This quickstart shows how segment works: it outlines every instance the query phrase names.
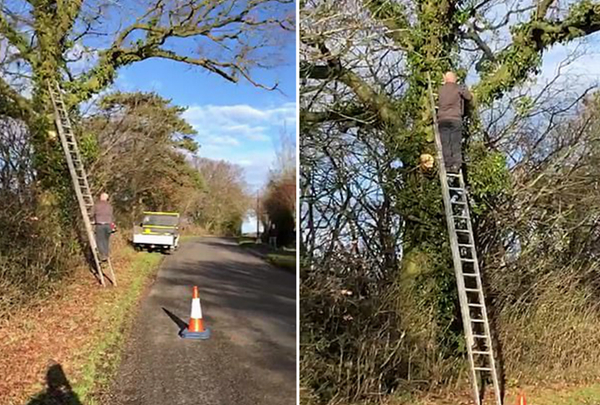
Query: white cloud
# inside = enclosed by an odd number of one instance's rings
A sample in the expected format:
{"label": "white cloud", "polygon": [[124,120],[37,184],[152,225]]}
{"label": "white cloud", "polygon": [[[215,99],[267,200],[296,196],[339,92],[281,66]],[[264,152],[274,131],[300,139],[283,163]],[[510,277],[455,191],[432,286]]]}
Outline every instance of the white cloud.
{"label": "white cloud", "polygon": [[183,116],[198,132],[198,140],[201,146],[198,155],[217,160],[225,160],[243,167],[250,189],[257,189],[264,185],[275,159],[275,145],[280,133],[284,127],[288,130],[295,128],[296,114],[295,103],[286,103],[269,107],[260,107],[247,104],[225,105],[192,105],[184,112]]}
{"label": "white cloud", "polygon": [[219,138],[225,135],[238,139],[241,143],[248,142],[266,142],[278,136],[280,130],[283,126],[290,127],[295,127],[296,111],[294,103],[286,103],[279,106],[260,108],[246,104],[217,106],[213,105],[206,105],[202,106],[196,105],[189,107],[183,116],[197,131],[201,142],[205,144],[219,143]]}
{"label": "white cloud", "polygon": [[206,108],[207,113],[215,115],[215,116],[224,117],[227,119],[244,121],[249,120],[263,120],[268,118],[268,113],[264,111],[260,110],[248,105],[242,104],[244,105],[218,106],[209,105]]}
{"label": "white cloud", "polygon": [[256,134],[248,134],[247,136],[250,140],[262,142],[266,142],[270,140],[272,138],[264,134],[258,133]]}
{"label": "white cloud", "polygon": [[201,156],[216,160],[225,160],[234,164],[241,166],[244,170],[245,177],[250,190],[255,190],[261,188],[266,183],[269,172],[275,159],[275,153],[272,147],[268,147],[263,149],[249,152],[241,148],[233,147],[226,145],[202,145],[198,153]]}
{"label": "white cloud", "polygon": [[238,146],[240,145],[240,143],[237,139],[230,136],[215,136],[212,138],[212,142],[217,145],[221,145]]}

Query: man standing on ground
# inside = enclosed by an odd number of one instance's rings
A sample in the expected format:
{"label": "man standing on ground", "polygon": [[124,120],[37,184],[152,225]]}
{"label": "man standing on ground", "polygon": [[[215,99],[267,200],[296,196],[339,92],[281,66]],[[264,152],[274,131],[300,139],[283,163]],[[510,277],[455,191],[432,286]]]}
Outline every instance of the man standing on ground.
{"label": "man standing on ground", "polygon": [[100,259],[102,261],[107,261],[109,257],[109,239],[112,232],[113,214],[113,209],[108,200],[108,193],[102,193],[99,200],[95,204],[93,208],[92,216],[94,220],[96,241],[98,248]]}
{"label": "man standing on ground", "polygon": [[465,105],[472,101],[472,96],[468,89],[457,84],[457,78],[454,72],[448,72],[444,74],[444,84],[439,90],[438,113],[438,126],[441,139],[443,156],[445,164],[446,170],[451,173],[458,173],[462,164],[462,141],[463,119],[465,109]]}

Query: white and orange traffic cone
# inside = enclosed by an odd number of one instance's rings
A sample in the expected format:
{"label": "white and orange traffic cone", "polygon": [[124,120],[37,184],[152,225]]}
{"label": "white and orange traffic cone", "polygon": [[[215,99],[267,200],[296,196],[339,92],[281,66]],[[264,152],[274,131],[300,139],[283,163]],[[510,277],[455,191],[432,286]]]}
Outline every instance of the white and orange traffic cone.
{"label": "white and orange traffic cone", "polygon": [[526,405],[526,401],[525,396],[521,391],[518,396],[516,405]]}
{"label": "white and orange traffic cone", "polygon": [[187,328],[181,331],[180,335],[182,338],[199,339],[208,339],[210,336],[210,328],[204,328],[202,313],[198,291],[198,287],[194,285],[193,290],[193,296],[192,301],[190,321]]}

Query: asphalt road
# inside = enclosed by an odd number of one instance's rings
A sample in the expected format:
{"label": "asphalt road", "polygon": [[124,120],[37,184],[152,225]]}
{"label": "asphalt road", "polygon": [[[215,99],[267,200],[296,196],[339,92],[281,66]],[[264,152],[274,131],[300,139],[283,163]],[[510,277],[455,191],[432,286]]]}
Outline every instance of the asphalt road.
{"label": "asphalt road", "polygon": [[[150,292],[143,300],[131,335],[127,343],[121,366],[109,396],[110,404],[166,405],[202,404],[219,405],[283,405],[296,403],[296,281],[293,273],[275,268],[237,246],[235,241],[217,238],[200,238],[183,244],[178,251],[166,259]],[[181,339],[178,335],[181,326],[189,321],[192,292],[194,284],[199,287],[204,323],[212,332],[209,340]]]}

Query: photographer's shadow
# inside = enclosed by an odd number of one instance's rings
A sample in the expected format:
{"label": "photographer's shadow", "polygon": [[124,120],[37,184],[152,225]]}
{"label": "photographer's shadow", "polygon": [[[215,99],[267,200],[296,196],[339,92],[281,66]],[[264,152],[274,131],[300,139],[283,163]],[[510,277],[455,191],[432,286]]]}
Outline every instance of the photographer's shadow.
{"label": "photographer's shadow", "polygon": [[74,392],[60,364],[56,363],[52,363],[47,370],[46,379],[47,389],[34,397],[26,405],[82,405],[82,403]]}

